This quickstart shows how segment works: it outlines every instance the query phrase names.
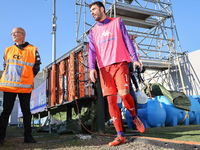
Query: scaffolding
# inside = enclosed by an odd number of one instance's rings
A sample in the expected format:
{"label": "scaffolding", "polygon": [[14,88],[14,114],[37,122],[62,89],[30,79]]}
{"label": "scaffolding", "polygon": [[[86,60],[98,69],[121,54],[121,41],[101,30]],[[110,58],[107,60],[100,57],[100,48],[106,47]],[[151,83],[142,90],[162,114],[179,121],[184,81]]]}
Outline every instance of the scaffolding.
{"label": "scaffolding", "polygon": [[[126,26],[128,32],[130,36],[134,34],[141,59],[145,68],[150,71],[147,78],[148,82],[158,82],[163,84],[166,83],[168,88],[179,91],[183,88],[185,84],[179,85],[179,77],[178,72],[180,72],[178,65],[178,58],[187,52],[182,52],[181,46],[178,35],[172,10],[172,5],[170,0],[103,0],[106,10],[106,15],[110,17],[120,17]],[[92,17],[89,10],[88,5],[94,1],[91,0],[76,0],[75,4],[76,6],[76,41],[77,45],[83,42],[88,42],[88,36],[90,30],[96,23]],[[176,73],[176,82],[174,79],[170,79],[168,75],[172,73]],[[81,34],[79,37],[79,32]],[[83,17],[80,15],[83,14]],[[175,46],[178,45],[178,48]]]}

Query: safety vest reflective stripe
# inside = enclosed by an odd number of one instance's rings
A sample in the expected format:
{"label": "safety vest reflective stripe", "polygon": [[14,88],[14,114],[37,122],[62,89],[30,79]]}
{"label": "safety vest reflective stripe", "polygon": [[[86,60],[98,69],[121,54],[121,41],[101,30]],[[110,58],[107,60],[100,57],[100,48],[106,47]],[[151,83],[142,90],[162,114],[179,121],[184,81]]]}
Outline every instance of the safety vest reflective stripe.
{"label": "safety vest reflective stripe", "polygon": [[0,82],[0,86],[9,86],[14,87],[27,88],[31,88],[34,86],[31,84],[32,85],[24,84],[10,83]]}
{"label": "safety vest reflective stripe", "polygon": [[22,64],[28,66],[34,66],[34,63],[30,63],[22,61],[11,59],[9,59],[5,62],[8,63],[6,62],[15,63]]}

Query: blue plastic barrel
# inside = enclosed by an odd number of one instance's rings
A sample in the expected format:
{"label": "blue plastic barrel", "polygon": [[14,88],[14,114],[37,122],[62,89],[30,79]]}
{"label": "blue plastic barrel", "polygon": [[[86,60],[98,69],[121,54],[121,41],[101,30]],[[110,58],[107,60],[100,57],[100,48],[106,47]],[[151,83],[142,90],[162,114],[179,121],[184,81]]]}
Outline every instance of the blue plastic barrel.
{"label": "blue plastic barrel", "polygon": [[[137,103],[138,112],[138,116],[143,123],[145,127],[146,124],[147,116],[147,108],[148,104],[146,100],[146,103],[142,102],[144,103]],[[132,118],[128,110],[126,110],[125,113],[125,120],[126,118],[128,128],[132,128],[133,123]],[[118,107],[121,107],[119,105],[118,103]]]}
{"label": "blue plastic barrel", "polygon": [[[148,127],[147,123],[146,123],[148,115],[147,114],[148,110],[147,112],[147,108],[143,108],[145,109],[138,109],[138,116],[139,118],[143,123],[146,129],[146,127]],[[126,110],[125,113],[125,118],[127,122],[127,126],[128,128],[132,128],[133,124],[132,118],[128,110]]]}
{"label": "blue plastic barrel", "polygon": [[200,95],[190,95],[194,98],[200,103]]}
{"label": "blue plastic barrel", "polygon": [[127,126],[128,128],[132,128],[133,124],[132,118],[128,110],[126,109],[125,113],[125,117],[127,124]]}
{"label": "blue plastic barrel", "polygon": [[[143,107],[139,109],[138,110],[138,115],[143,124],[144,124],[145,128],[147,128],[148,127],[147,122],[148,115],[148,111],[147,107]],[[148,101],[147,104],[143,104],[144,106],[148,106]]]}
{"label": "blue plastic barrel", "polygon": [[189,125],[189,118],[187,114],[188,112],[181,109],[177,108],[164,96],[156,96],[155,99],[162,103],[166,111],[166,117],[165,126],[177,126],[179,124]]}
{"label": "blue plastic barrel", "polygon": [[194,98],[192,97],[194,96],[188,96],[188,98],[189,98],[191,102],[190,111],[188,112],[189,116],[189,123],[192,124],[196,124],[196,125],[200,124],[200,120],[199,122],[200,116],[200,105],[198,101]]}
{"label": "blue plastic barrel", "polygon": [[166,113],[165,109],[162,104],[162,102],[161,104],[158,100],[148,99],[148,103],[147,110],[148,110],[147,115],[148,115],[147,120],[146,128],[155,127],[164,127],[165,125],[166,117]]}
{"label": "blue plastic barrel", "polygon": [[[140,119],[143,123],[145,127],[145,128],[156,127],[161,127],[165,126],[166,114],[166,112],[164,108],[160,102],[156,100],[148,99],[147,104],[142,104],[146,106],[145,107],[138,109],[138,115]],[[128,110],[126,110],[125,116],[125,120],[126,118],[128,128],[132,128],[132,121],[131,116]]]}

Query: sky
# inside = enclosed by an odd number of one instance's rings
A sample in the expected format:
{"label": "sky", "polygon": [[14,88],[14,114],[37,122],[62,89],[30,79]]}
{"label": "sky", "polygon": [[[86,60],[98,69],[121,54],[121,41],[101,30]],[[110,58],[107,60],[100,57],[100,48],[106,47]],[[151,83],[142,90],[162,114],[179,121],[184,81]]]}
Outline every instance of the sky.
{"label": "sky", "polygon": [[[40,71],[52,62],[52,28],[53,0],[0,0],[0,20],[1,18],[0,26],[1,30],[0,37],[0,70],[3,70],[3,56],[5,48],[14,44],[14,43],[10,34],[13,28],[17,27],[21,27],[25,29],[26,33],[26,41],[35,46],[38,47],[38,51],[41,57],[42,62]],[[183,53],[185,51],[191,52],[200,49],[200,41],[199,37],[200,33],[200,0],[171,0],[172,6],[173,14],[179,37]],[[57,19],[56,24],[57,24],[56,37],[56,60],[60,57],[77,46],[76,43],[76,27],[75,20],[76,22],[75,7],[75,0],[56,0],[56,15]],[[87,17],[92,19],[90,13],[87,13]],[[93,0],[88,0],[85,2],[91,3]]]}

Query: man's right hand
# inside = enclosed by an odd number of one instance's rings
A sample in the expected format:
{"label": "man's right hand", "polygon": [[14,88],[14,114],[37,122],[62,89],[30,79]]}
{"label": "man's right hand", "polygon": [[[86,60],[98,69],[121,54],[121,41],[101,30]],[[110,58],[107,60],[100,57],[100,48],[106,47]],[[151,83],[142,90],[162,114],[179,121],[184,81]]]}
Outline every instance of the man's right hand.
{"label": "man's right hand", "polygon": [[94,69],[90,71],[90,79],[93,80],[91,81],[95,83],[96,81],[97,76],[97,72],[96,69]]}

